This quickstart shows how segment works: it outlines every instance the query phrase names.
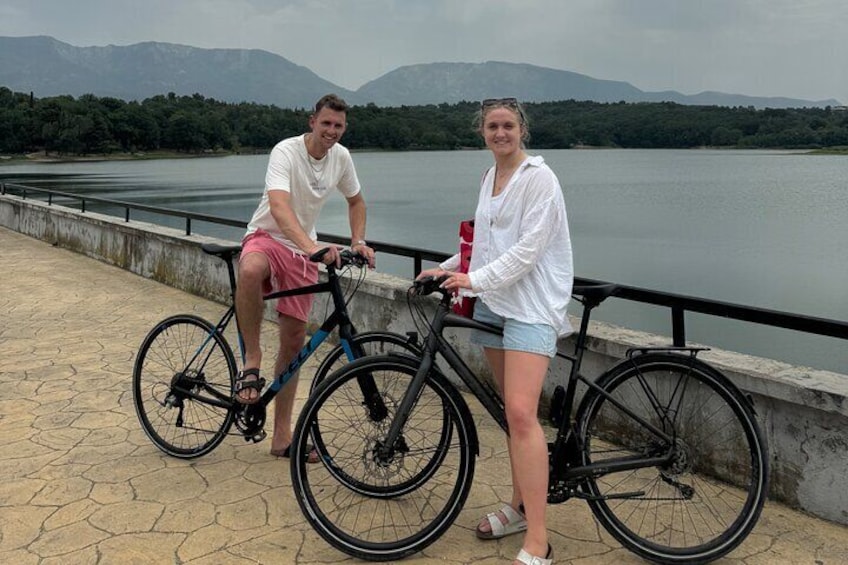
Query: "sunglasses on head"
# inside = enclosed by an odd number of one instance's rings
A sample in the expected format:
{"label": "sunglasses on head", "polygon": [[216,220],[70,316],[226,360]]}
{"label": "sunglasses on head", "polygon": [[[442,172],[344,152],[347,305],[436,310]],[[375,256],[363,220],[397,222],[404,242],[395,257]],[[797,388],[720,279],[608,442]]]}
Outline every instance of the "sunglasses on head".
{"label": "sunglasses on head", "polygon": [[492,98],[486,99],[481,102],[481,108],[483,109],[494,106],[505,106],[509,107],[518,108],[518,102],[517,98],[513,97],[508,97],[506,98]]}

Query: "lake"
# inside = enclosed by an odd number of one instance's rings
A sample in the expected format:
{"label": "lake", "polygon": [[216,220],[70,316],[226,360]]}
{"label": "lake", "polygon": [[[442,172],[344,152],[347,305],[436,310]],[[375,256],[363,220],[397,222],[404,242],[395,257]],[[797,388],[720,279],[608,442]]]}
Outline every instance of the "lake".
{"label": "lake", "polygon": [[[801,314],[848,320],[848,187],[848,158],[837,155],[806,155],[783,151],[701,150],[539,150],[561,181],[566,199],[578,276]],[[248,221],[261,195],[267,155],[175,160],[3,165],[0,169],[1,180],[239,219]],[[480,177],[492,161],[488,150],[442,152],[356,153],[354,157],[368,207],[368,239],[452,253],[456,247],[458,221],[473,215]],[[848,341],[687,313],[687,337],[690,341],[840,372],[848,372]],[[639,329],[670,335],[670,314],[666,309],[612,300],[599,309],[597,318]],[[340,197],[331,199],[322,213],[318,231],[348,235],[346,206]],[[377,260],[379,269],[410,278],[411,261],[381,255]],[[195,231],[237,240],[242,230],[192,223]],[[183,225],[159,216],[155,222]]]}

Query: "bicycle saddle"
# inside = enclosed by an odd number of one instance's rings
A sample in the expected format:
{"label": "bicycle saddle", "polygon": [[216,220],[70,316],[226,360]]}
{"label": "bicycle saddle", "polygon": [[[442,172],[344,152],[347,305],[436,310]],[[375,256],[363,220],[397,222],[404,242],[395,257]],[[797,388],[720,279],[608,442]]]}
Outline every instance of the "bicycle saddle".
{"label": "bicycle saddle", "polygon": [[592,302],[598,304],[607,298],[616,294],[620,287],[619,285],[612,283],[589,283],[585,284],[573,284],[572,294],[579,295]]}
{"label": "bicycle saddle", "polygon": [[242,249],[241,245],[222,245],[214,243],[204,243],[200,246],[204,252],[211,255],[223,258],[227,258],[239,253]]}

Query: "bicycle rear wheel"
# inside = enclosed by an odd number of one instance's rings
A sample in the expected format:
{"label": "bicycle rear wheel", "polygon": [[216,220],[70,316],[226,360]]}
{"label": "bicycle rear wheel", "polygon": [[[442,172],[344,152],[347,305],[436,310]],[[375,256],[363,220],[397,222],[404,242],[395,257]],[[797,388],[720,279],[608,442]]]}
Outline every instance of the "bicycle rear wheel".
{"label": "bicycle rear wheel", "polygon": [[210,322],[193,315],[178,315],[166,319],[155,326],[143,341],[135,361],[133,375],[133,398],[137,415],[144,431],[160,450],[175,457],[190,458],[202,456],[217,447],[227,434],[233,422],[234,413],[224,406],[230,401],[237,368],[232,351],[226,341]]}
{"label": "bicycle rear wheel", "polygon": [[[411,410],[407,422],[389,453],[379,453],[403,397],[416,373],[416,368],[411,361],[389,356],[376,356],[358,359],[327,378],[307,400],[295,429],[293,448],[297,453],[305,450],[315,431],[320,430],[322,445],[320,464],[309,464],[302,458],[293,458],[291,463],[292,479],[297,500],[308,521],[326,541],[344,553],[362,559],[382,561],[399,559],[424,549],[449,528],[460,511],[471,487],[477,444],[473,421],[462,397],[443,376],[435,372],[431,374]],[[359,378],[372,378],[388,411],[387,417],[375,422],[364,403]]]}
{"label": "bicycle rear wheel", "polygon": [[[767,493],[768,464],[765,445],[750,404],[727,378],[702,361],[672,353],[648,353],[619,364],[597,382],[611,398],[589,389],[578,413],[578,433],[584,464],[609,464],[614,459],[641,456],[661,456],[671,450],[672,459],[662,466],[625,470],[587,479],[583,486],[594,514],[606,530],[627,548],[648,560],[665,563],[700,563],[715,560],[736,548],[752,530],[761,512]],[[671,436],[671,443],[662,440],[616,406],[613,400]]]}

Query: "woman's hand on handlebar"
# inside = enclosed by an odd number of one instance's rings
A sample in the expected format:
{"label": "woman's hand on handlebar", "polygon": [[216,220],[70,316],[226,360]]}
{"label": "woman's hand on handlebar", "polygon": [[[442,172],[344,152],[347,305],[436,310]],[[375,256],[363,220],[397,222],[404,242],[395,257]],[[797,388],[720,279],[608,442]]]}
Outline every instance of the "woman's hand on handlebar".
{"label": "woman's hand on handlebar", "polygon": [[447,290],[454,291],[463,288],[471,289],[470,277],[464,273],[446,271],[438,268],[424,270],[416,277],[415,281],[420,281],[426,278],[441,280],[440,288]]}
{"label": "woman's hand on handlebar", "polygon": [[439,268],[433,268],[431,269],[427,269],[422,271],[416,276],[415,280],[417,281],[422,279],[428,277],[436,279],[449,273]]}
{"label": "woman's hand on handlebar", "polygon": [[441,286],[447,290],[456,291],[460,289],[471,289],[472,287],[469,275],[465,273],[453,272],[446,272],[447,277]]}
{"label": "woman's hand on handlebar", "polygon": [[457,290],[463,288],[470,289],[472,288],[469,275],[464,273],[446,271],[439,268],[423,270],[416,278],[416,281],[428,276],[435,279],[444,278],[440,286],[447,290]]}

